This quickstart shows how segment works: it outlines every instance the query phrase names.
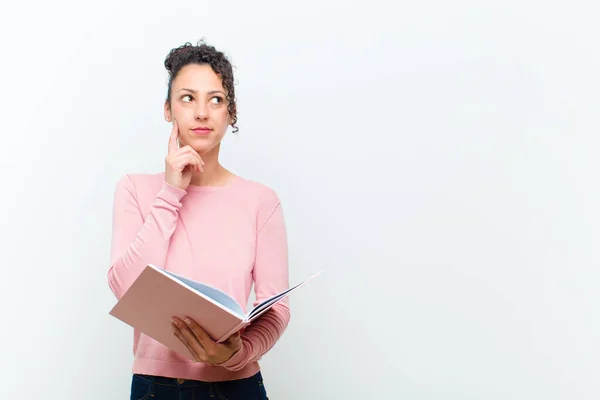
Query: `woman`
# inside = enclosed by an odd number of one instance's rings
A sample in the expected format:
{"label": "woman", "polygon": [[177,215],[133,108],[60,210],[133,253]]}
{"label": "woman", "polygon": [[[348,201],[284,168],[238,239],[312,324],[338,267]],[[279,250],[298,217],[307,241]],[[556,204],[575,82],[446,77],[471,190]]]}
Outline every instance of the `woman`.
{"label": "woman", "polygon": [[[109,286],[117,298],[121,298],[146,265],[153,264],[195,280],[205,282],[230,294],[241,305],[246,305],[253,284],[257,303],[288,288],[287,238],[280,200],[273,190],[259,183],[244,179],[223,167],[219,161],[220,144],[230,124],[237,132],[236,104],[232,66],[224,54],[200,41],[196,46],[188,43],[171,51],[164,62],[169,74],[167,96],[164,107],[165,120],[172,123],[164,172],[153,174],[127,174],[118,182],[114,196],[111,262],[108,274]],[[211,340],[195,321],[189,321],[183,316],[172,320],[173,332],[195,356],[196,360],[192,362],[136,330],[134,334],[134,357],[131,399],[148,399],[161,400],[187,398],[202,399],[267,399],[258,361],[279,339],[288,325],[290,317],[288,300],[283,300],[241,332],[234,333],[226,342],[218,344]]]}

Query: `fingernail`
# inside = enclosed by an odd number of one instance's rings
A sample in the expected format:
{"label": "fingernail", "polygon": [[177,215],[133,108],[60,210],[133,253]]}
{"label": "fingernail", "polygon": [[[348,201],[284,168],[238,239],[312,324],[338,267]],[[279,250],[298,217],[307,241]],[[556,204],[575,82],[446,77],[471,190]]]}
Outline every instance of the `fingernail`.
{"label": "fingernail", "polygon": [[185,321],[187,325],[191,325],[191,320],[188,318],[186,318]]}

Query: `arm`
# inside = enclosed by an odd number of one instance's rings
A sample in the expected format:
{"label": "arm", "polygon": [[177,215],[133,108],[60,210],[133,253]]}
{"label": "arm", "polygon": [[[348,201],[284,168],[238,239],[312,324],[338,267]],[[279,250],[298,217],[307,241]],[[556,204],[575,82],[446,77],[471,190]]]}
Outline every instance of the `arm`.
{"label": "arm", "polygon": [[178,211],[181,206],[180,200],[186,192],[163,182],[162,186],[150,207],[148,215],[143,219],[133,182],[129,176],[125,176],[117,184],[114,197],[110,265],[108,273],[108,284],[115,295],[119,300],[148,263],[164,266],[170,239],[177,225]]}
{"label": "arm", "polygon": [[[253,274],[256,297],[255,306],[265,299],[289,288],[288,252],[286,231],[281,204],[278,202],[257,234],[256,256]],[[288,325],[290,318],[289,299],[285,298],[250,324],[243,332],[241,336],[242,342],[241,348],[227,361],[219,366],[235,371],[241,369],[250,362],[257,361],[268,351],[272,348],[279,339]]]}

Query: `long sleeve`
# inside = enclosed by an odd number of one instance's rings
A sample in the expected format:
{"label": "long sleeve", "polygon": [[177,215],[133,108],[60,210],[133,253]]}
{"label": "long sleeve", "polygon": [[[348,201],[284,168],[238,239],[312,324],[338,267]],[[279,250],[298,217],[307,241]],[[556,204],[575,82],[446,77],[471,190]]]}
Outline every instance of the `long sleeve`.
{"label": "long sleeve", "polygon": [[134,183],[130,176],[126,175],[118,181],[114,195],[110,265],[108,273],[108,284],[115,295],[119,300],[139,275],[145,266],[150,263],[160,266],[164,265],[170,239],[177,225],[178,212],[181,205],[180,200],[187,193],[164,182],[149,209],[147,215],[143,217],[137,197]]}
{"label": "long sleeve", "polygon": [[[271,209],[267,219],[260,229],[257,235],[255,264],[253,271],[253,275],[256,298],[254,306],[266,299],[289,288],[288,251],[286,229],[281,204],[278,202],[274,209]],[[233,371],[240,370],[250,362],[257,361],[276,344],[291,320],[288,297],[278,303],[250,324],[241,335],[242,347],[231,359],[219,365]]]}

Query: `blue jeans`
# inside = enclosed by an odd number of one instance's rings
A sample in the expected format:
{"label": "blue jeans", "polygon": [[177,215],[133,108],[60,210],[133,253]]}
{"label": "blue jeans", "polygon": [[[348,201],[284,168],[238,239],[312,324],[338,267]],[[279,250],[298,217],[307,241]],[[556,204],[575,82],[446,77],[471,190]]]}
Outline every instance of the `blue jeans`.
{"label": "blue jeans", "polygon": [[261,373],[260,372],[248,378],[229,381],[213,382],[207,382],[191,380],[182,381],[178,379],[155,376],[134,374],[132,379],[130,400],[251,400],[268,400]]}

